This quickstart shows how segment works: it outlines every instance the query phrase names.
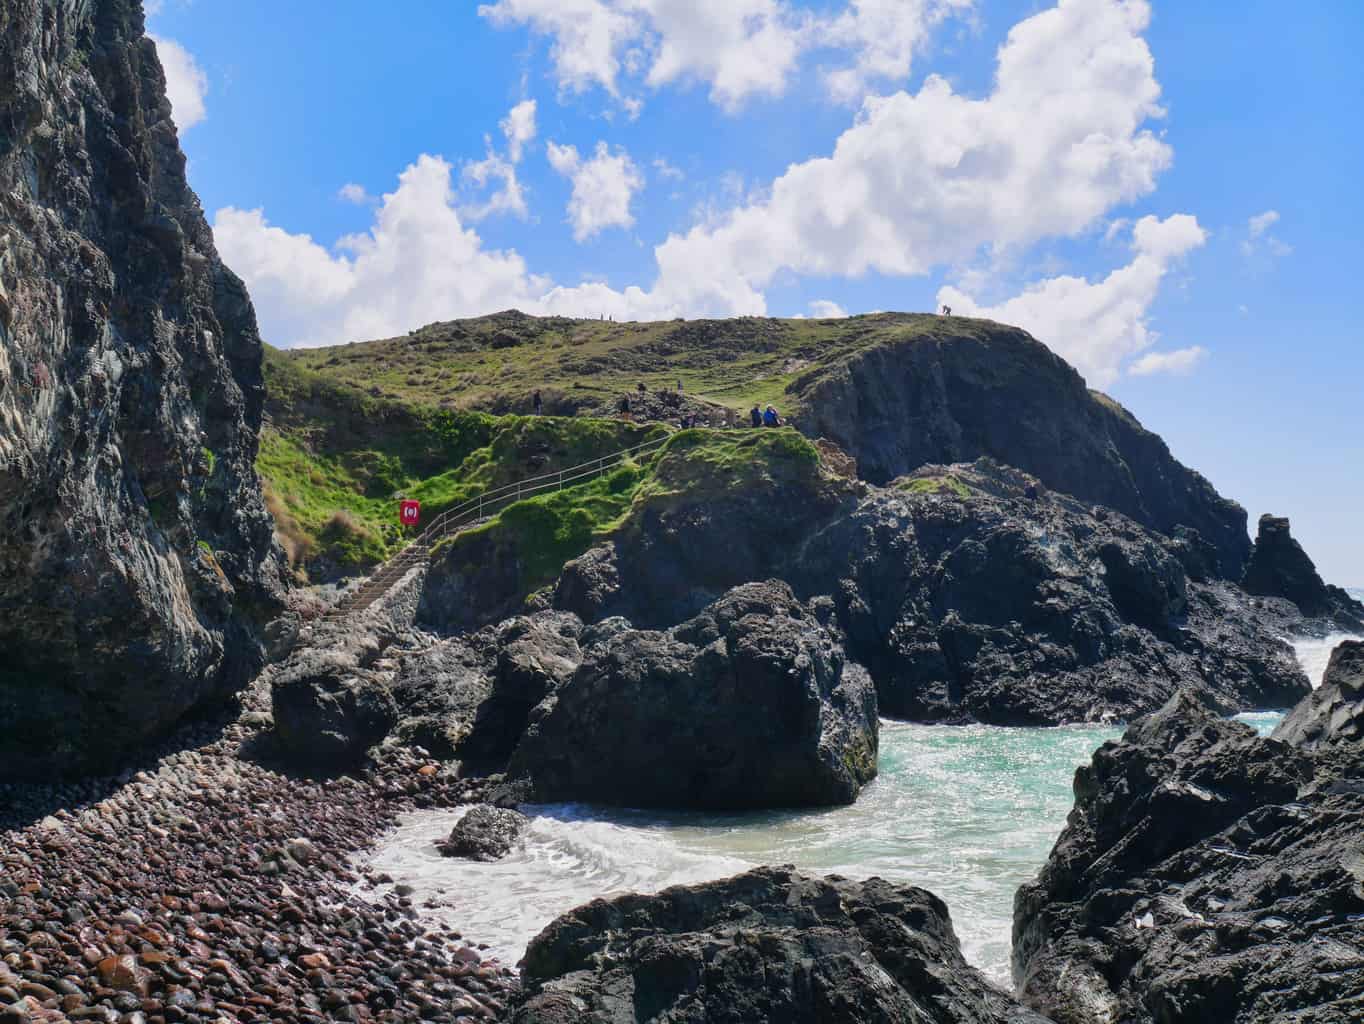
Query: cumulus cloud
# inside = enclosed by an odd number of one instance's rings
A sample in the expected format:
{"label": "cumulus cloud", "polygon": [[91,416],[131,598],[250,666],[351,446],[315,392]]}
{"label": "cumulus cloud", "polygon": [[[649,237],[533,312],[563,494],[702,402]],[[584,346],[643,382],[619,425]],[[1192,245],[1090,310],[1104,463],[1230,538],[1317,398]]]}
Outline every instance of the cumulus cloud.
{"label": "cumulus cloud", "polygon": [[167,95],[170,100],[174,121],[181,132],[185,131],[202,121],[206,115],[205,99],[209,88],[208,78],[191,54],[176,41],[148,33],[154,43],[165,74]]}
{"label": "cumulus cloud", "polygon": [[499,154],[493,144],[491,136],[485,136],[486,157],[482,160],[471,162],[464,167],[463,177],[466,184],[480,190],[485,189],[491,182],[500,181],[502,186],[484,201],[464,205],[463,214],[467,220],[476,221],[498,214],[509,214],[524,220],[529,216],[524,192],[517,175],[517,167],[526,148],[537,136],[536,101],[527,99],[513,107],[499,125],[507,144],[506,156]]}
{"label": "cumulus cloud", "polygon": [[552,39],[551,58],[560,88],[575,93],[598,85],[637,115],[640,100],[628,91],[640,87],[658,88],[683,81],[708,84],[711,100],[732,112],[752,98],[784,94],[803,54],[820,48],[850,51],[853,63],[828,72],[828,85],[837,98],[856,102],[873,83],[906,78],[913,53],[922,46],[932,26],[951,14],[968,10],[973,0],[851,0],[842,12],[819,15],[785,0],[498,0],[480,5],[479,13],[497,26],[523,26]]}
{"label": "cumulus cloud", "polygon": [[910,74],[912,59],[928,40],[932,28],[951,15],[970,11],[974,0],[851,0],[848,9],[821,28],[819,36],[826,45],[840,46],[853,51],[854,59],[852,65],[825,72],[826,84],[835,99],[845,102],[857,102],[878,83],[903,81]]}
{"label": "cumulus cloud", "polygon": [[[919,275],[941,265],[967,265],[985,249],[996,256],[1020,252],[1041,239],[1085,232],[1118,205],[1149,193],[1172,153],[1147,127],[1161,112],[1151,53],[1141,35],[1150,14],[1145,0],[1064,0],[1015,26],[1000,49],[994,89],[982,98],[963,97],[941,78],[930,78],[919,91],[869,99],[829,154],[793,165],[767,187],[746,190],[684,234],[670,236],[655,248],[656,274],[652,283],[615,290],[603,281],[565,285],[532,276],[517,253],[487,251],[453,196],[446,161],[426,155],[405,171],[395,192],[382,198],[369,233],[327,248],[271,225],[260,210],[219,212],[220,248],[251,286],[273,341],[321,343],[398,333],[427,321],[515,306],[531,312],[634,318],[765,313],[767,285],[778,275]],[[1095,357],[1085,368],[1097,381],[1153,345],[1143,317],[1155,285],[1176,256],[1204,237],[1192,217],[1142,220],[1134,229],[1134,263],[1095,285],[1077,278],[1056,278],[1030,308],[1000,314],[1006,319],[1032,318],[1039,336],[1085,355],[1080,334],[1099,318],[1118,357]],[[633,222],[631,199],[644,182],[629,155],[600,144],[586,157],[573,146],[550,143],[546,152],[557,171],[574,181],[569,219],[577,238]],[[1028,310],[1053,308],[1060,289],[1088,296],[1095,309],[1055,325]],[[587,33],[595,0],[556,0],[540,10],[578,13]],[[527,12],[535,0],[504,0],[493,7]],[[1084,290],[1106,286],[1112,301],[1108,314],[1100,316],[1101,296]],[[948,302],[964,311],[971,298]]]}
{"label": "cumulus cloud", "polygon": [[1031,285],[1023,293],[997,305],[987,306],[955,287],[943,287],[938,294],[938,302],[952,307],[955,314],[981,317],[1023,327],[1075,366],[1093,387],[1107,387],[1117,379],[1127,361],[1145,353],[1129,370],[1141,374],[1190,370],[1206,353],[1199,347],[1164,353],[1148,352],[1159,338],[1148,323],[1148,311],[1166,274],[1186,253],[1203,245],[1208,235],[1192,215],[1178,214],[1162,220],[1148,215],[1133,225],[1133,261],[1096,282],[1069,275],[1050,278]]}
{"label": "cumulus cloud", "polygon": [[455,190],[451,163],[425,154],[400,175],[396,190],[379,198],[373,225],[366,233],[345,237],[329,248],[305,234],[292,234],[269,222],[262,210],[220,209],[214,217],[215,238],[225,261],[247,281],[267,341],[287,347],[331,344],[397,335],[427,322],[515,307],[531,313],[579,316],[615,315],[617,319],[673,317],[680,311],[635,287],[617,291],[597,282],[567,287],[530,273],[518,253],[488,250],[475,230],[466,224]]}
{"label": "cumulus cloud", "polygon": [[1163,373],[1182,375],[1189,373],[1207,357],[1207,351],[1199,345],[1167,352],[1149,352],[1138,359],[1128,368],[1131,374],[1141,376]]}
{"label": "cumulus cloud", "polygon": [[630,208],[633,196],[644,186],[644,177],[624,149],[613,152],[604,141],[598,142],[595,153],[590,159],[583,159],[573,145],[559,145],[551,141],[547,145],[547,155],[554,170],[572,181],[572,193],[568,205],[568,214],[575,240],[583,242],[611,227],[631,227],[635,222]]}
{"label": "cumulus cloud", "polygon": [[1015,25],[999,52],[995,91],[980,100],[957,95],[944,79],[930,76],[920,91],[869,99],[829,156],[793,165],[756,201],[739,206],[717,222],[701,224],[685,235],[671,237],[656,250],[662,287],[685,308],[720,313],[761,314],[766,309],[762,291],[778,272],[856,276],[871,270],[889,275],[920,275],[938,264],[967,262],[982,245],[1010,251],[1049,236],[1068,236],[1082,231],[1113,206],[1148,193],[1171,160],[1171,149],[1144,126],[1148,119],[1162,115],[1150,51],[1141,35],[1150,12],[1142,0],[1063,0],[1058,6]]}
{"label": "cumulus cloud", "polygon": [[818,319],[826,319],[845,318],[849,315],[846,310],[836,303],[829,300],[816,300],[809,303],[809,307],[811,316]]}
{"label": "cumulus cloud", "polygon": [[524,148],[536,137],[537,131],[536,117],[537,105],[536,101],[532,99],[516,104],[499,124],[508,143],[508,155],[511,163],[517,163],[521,160]]}

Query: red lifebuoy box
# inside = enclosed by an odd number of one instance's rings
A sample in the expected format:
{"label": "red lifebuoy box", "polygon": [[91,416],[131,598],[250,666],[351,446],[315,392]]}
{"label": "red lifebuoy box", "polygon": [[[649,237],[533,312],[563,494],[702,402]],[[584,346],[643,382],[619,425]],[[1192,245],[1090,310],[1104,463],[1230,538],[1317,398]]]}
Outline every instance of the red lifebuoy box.
{"label": "red lifebuoy box", "polygon": [[405,526],[414,526],[418,524],[420,519],[420,502],[415,500],[403,500],[400,502],[399,517],[400,523]]}

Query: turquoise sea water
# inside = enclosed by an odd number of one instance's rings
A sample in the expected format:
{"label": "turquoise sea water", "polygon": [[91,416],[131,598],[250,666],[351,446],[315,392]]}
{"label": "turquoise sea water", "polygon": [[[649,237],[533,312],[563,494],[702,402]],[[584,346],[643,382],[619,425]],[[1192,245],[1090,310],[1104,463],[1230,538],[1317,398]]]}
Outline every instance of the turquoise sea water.
{"label": "turquoise sea water", "polygon": [[[967,959],[1007,986],[1013,896],[1042,866],[1073,805],[1072,776],[1102,742],[1120,735],[1119,727],[1080,726],[1047,729],[929,726],[883,721],[879,774],[852,806],[821,811],[718,815],[622,811],[567,804],[529,809],[534,818],[523,842],[506,859],[489,865],[441,858],[433,848],[458,819],[458,811],[412,815],[381,848],[372,866],[415,888],[416,905],[435,900],[433,914],[491,948],[505,962],[516,963],[529,940],[555,916],[595,897],[631,891],[644,892],[731,875],[754,865],[788,863],[811,871],[861,877],[880,876],[929,888],[947,902]],[[1298,643],[1299,658],[1316,686],[1336,638]],[[1263,732],[1270,732],[1281,716],[1271,712],[1240,716]]]}

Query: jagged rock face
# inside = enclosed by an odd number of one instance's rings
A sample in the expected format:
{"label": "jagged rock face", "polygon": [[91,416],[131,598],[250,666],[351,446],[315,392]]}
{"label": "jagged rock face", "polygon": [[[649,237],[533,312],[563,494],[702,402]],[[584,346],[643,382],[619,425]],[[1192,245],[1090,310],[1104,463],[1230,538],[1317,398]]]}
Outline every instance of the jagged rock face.
{"label": "jagged rock face", "polygon": [[652,896],[631,895],[594,901],[555,920],[531,942],[521,966],[525,995],[511,1018],[517,1024],[558,1024],[569,1021],[603,1024],[784,1021],[793,1024],[896,1022],[924,1024],[1047,1024],[993,987],[963,959],[945,904],[927,890],[873,879],[864,882],[803,876],[787,868],[763,868],[722,881],[669,889]]}
{"label": "jagged rock face", "polygon": [[864,478],[879,485],[926,464],[968,462],[984,455],[1035,475],[1047,486],[1117,510],[1145,525],[1171,535],[1179,525],[1194,529],[1215,548],[1220,575],[1238,580],[1249,553],[1246,513],[1239,505],[1220,496],[1205,478],[1176,461],[1164,443],[1109,397],[1087,390],[1081,376],[1063,360],[1020,329],[1000,325],[988,340],[947,335],[873,347],[831,371],[821,368],[793,385],[801,404],[800,429],[811,437],[830,437],[854,457]]}
{"label": "jagged rock face", "polygon": [[507,798],[540,802],[582,800],[619,805],[721,809],[814,806],[852,803],[862,785],[875,776],[878,730],[876,691],[864,669],[847,661],[837,641],[783,583],[771,581],[738,587],[695,618],[667,632],[630,629],[624,625],[584,649],[581,665],[536,708],[507,768]]}
{"label": "jagged rock face", "polygon": [[1242,587],[1252,594],[1283,598],[1294,603],[1305,616],[1334,618],[1347,626],[1358,627],[1364,620],[1364,605],[1352,598],[1344,589],[1326,584],[1317,571],[1313,562],[1298,542],[1291,536],[1289,519],[1265,514],[1259,520],[1257,539],[1241,582]]}
{"label": "jagged rock face", "polygon": [[[793,493],[774,503],[759,499],[734,514],[712,515],[685,502],[641,518],[638,528],[566,565],[554,601],[588,619],[620,614],[634,622],[667,628],[694,612],[702,598],[764,574],[784,579],[805,599],[830,598],[849,657],[872,672],[883,714],[920,720],[1034,724],[1129,718],[1158,709],[1183,683],[1196,685],[1228,711],[1292,706],[1311,690],[1290,648],[1239,589],[1225,582],[1198,583],[1203,551],[1187,537],[1170,539],[1119,514],[1046,490],[1035,478],[985,459],[969,465],[924,468],[917,478],[824,508]],[[914,490],[943,482],[943,494]]]}
{"label": "jagged rock face", "polygon": [[1274,737],[1302,749],[1314,749],[1330,743],[1364,741],[1364,641],[1345,641],[1333,651],[1320,687],[1293,709],[1274,731]]}
{"label": "jagged rock face", "polygon": [[1337,1024],[1359,1020],[1364,1007],[1364,866],[1359,837],[1364,814],[1364,764],[1358,744],[1342,743],[1313,754],[1221,718],[1188,694],[1180,694],[1156,715],[1133,725],[1120,742],[1105,744],[1075,777],[1076,807],[1037,881],[1019,890],[1014,910],[1014,978],[1024,1002],[1064,1024],[1119,1020],[1133,1024],[1265,1024],[1292,1019]]}
{"label": "jagged rock face", "polygon": [[50,775],[101,766],[201,703],[243,683],[261,662],[258,625],[275,609],[281,584],[271,529],[253,466],[262,404],[260,343],[251,306],[240,281],[220,263],[198,202],[188,187],[155,47],[144,35],[140,5],[130,0],[7,0],[0,13],[0,530],[0,776]]}
{"label": "jagged rock face", "polygon": [[1160,707],[1182,684],[1196,685],[1228,711],[1292,706],[1311,689],[1288,646],[1251,614],[1250,604],[1232,585],[1191,582],[1173,543],[1123,516],[1060,496],[1010,486],[1012,471],[982,463],[957,470],[973,492],[965,496],[880,493],[806,542],[788,576],[802,594],[824,589],[834,600],[850,657],[866,665],[877,682],[883,713],[918,720],[975,720],[1000,724],[1048,724],[1072,721],[1129,719]]}

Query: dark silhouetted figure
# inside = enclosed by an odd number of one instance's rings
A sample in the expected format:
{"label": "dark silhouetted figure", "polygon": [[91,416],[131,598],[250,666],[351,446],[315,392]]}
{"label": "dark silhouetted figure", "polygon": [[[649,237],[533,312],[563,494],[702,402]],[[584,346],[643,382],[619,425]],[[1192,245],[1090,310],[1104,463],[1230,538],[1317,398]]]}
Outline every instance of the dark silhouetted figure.
{"label": "dark silhouetted figure", "polygon": [[751,425],[756,428],[763,426],[763,413],[756,404],[750,411]]}
{"label": "dark silhouetted figure", "polygon": [[541,393],[538,389],[534,392],[532,401],[534,413],[537,416],[542,415],[543,404],[542,401]]}

